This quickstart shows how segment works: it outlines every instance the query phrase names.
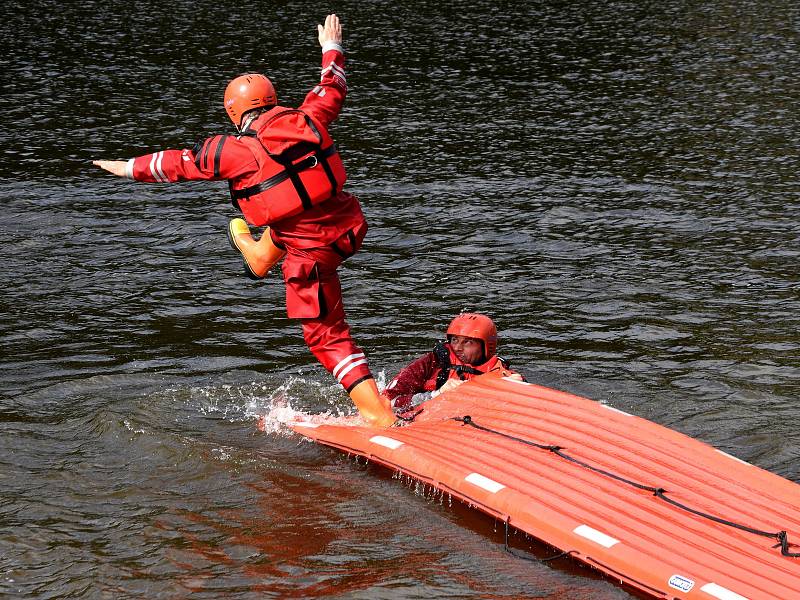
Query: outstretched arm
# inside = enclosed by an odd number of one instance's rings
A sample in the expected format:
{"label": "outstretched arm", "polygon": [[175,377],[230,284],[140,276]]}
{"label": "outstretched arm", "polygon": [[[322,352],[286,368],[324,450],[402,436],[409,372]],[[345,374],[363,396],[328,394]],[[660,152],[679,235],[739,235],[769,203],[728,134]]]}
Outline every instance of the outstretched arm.
{"label": "outstretched arm", "polygon": [[92,164],[117,176],[144,182],[173,182],[191,180],[210,180],[231,179],[257,170],[257,161],[245,142],[230,136],[217,135],[197,144],[194,148],[181,150],[172,149],[164,150],[134,158],[127,161],[111,160],[93,160]]}
{"label": "outstretched arm", "polygon": [[320,82],[309,92],[300,108],[318,119],[325,128],[339,116],[347,91],[347,86],[344,65],[344,55],[342,45],[342,28],[338,15],[331,14],[326,17],[324,25],[318,25],[318,37],[322,50],[322,66]]}

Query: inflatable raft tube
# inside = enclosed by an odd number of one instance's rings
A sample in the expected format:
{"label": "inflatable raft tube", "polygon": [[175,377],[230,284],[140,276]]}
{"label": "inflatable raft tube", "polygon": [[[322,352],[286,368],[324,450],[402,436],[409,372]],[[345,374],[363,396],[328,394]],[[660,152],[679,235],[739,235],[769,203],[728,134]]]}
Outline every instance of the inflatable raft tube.
{"label": "inflatable raft tube", "polygon": [[578,396],[513,380],[483,375],[422,405],[424,409],[411,424],[399,428],[293,423],[291,428],[312,440],[366,458],[446,492],[620,581],[656,598],[737,600],[800,599],[800,520],[800,486],[666,427]]}

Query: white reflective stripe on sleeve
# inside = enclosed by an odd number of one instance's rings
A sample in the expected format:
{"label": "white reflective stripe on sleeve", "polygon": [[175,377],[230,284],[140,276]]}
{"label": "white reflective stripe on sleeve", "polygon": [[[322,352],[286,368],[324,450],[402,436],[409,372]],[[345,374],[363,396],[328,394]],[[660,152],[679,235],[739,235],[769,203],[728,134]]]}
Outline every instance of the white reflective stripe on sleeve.
{"label": "white reflective stripe on sleeve", "polygon": [[158,181],[158,178],[154,168],[157,155],[157,153],[155,153],[151,156],[151,160],[149,164],[149,170],[152,176]]}
{"label": "white reflective stripe on sleeve", "polygon": [[356,367],[368,362],[366,358],[353,362],[348,366],[340,372],[339,377],[338,375],[337,380],[340,384],[343,379],[350,371]]}
{"label": "white reflective stripe on sleeve", "polygon": [[321,97],[324,97],[326,94],[326,89],[320,86],[316,86],[312,91],[312,92]]}
{"label": "white reflective stripe on sleeve", "polygon": [[333,70],[334,74],[339,76],[344,79],[346,79],[346,75],[344,69],[335,63],[331,63],[330,67]]}
{"label": "white reflective stripe on sleeve", "polygon": [[340,67],[334,63],[331,63],[328,67],[324,68],[321,72],[322,78],[330,71],[332,71],[334,76],[341,78],[342,80],[346,82],[346,78],[345,71]]}
{"label": "white reflective stripe on sleeve", "polygon": [[169,180],[164,173],[162,169],[163,151],[159,151],[156,163],[156,169],[160,177],[162,182],[168,182]]}
{"label": "white reflective stripe on sleeve", "polygon": [[157,152],[152,155],[149,167],[150,172],[154,179],[158,182],[165,182],[166,180],[161,178],[162,176],[159,171],[159,167],[156,165],[156,161],[159,160],[159,156],[163,154],[163,152]]}
{"label": "white reflective stripe on sleeve", "polygon": [[736,593],[715,583],[708,583],[701,587],[700,590],[721,600],[747,600],[749,599]]}
{"label": "white reflective stripe on sleeve", "polygon": [[340,361],[332,371],[332,376],[337,377],[339,371],[345,367],[350,362],[356,359],[365,357],[365,354],[363,352],[349,355]]}
{"label": "white reflective stripe on sleeve", "polygon": [[620,541],[606,534],[592,528],[586,525],[580,525],[573,530],[574,533],[597,543],[603,547],[610,548],[618,543]]}
{"label": "white reflective stripe on sleeve", "polygon": [[132,180],[134,177],[133,172],[135,159],[131,158],[126,162],[125,173],[125,177]]}

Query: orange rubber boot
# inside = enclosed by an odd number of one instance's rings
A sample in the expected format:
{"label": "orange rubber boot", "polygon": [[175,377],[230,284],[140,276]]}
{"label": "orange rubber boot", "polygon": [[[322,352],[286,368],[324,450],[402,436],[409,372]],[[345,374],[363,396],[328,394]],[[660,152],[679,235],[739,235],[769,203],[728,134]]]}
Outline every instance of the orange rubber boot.
{"label": "orange rubber boot", "polygon": [[239,217],[230,221],[227,232],[229,241],[232,247],[241,253],[244,263],[245,272],[249,278],[256,280],[263,279],[271,268],[285,255],[285,251],[278,248],[272,241],[268,227],[257,241],[253,238],[246,222]]}
{"label": "orange rubber boot", "polygon": [[398,420],[391,408],[391,405],[388,399],[379,394],[375,380],[371,378],[358,383],[349,393],[350,397],[356,406],[361,416],[371,425],[377,427],[388,427],[394,424]]}

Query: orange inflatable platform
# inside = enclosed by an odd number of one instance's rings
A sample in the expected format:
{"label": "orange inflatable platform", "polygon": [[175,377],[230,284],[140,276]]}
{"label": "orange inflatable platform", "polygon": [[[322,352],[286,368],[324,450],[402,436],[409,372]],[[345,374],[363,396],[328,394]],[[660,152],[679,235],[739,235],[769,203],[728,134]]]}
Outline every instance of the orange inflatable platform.
{"label": "orange inflatable platform", "polygon": [[578,396],[509,379],[485,376],[475,379],[422,405],[423,411],[408,425],[395,428],[297,423],[291,427],[308,438],[346,452],[362,456],[446,492],[620,581],[656,598],[737,600],[800,599],[800,510],[800,486],[666,427]]}

